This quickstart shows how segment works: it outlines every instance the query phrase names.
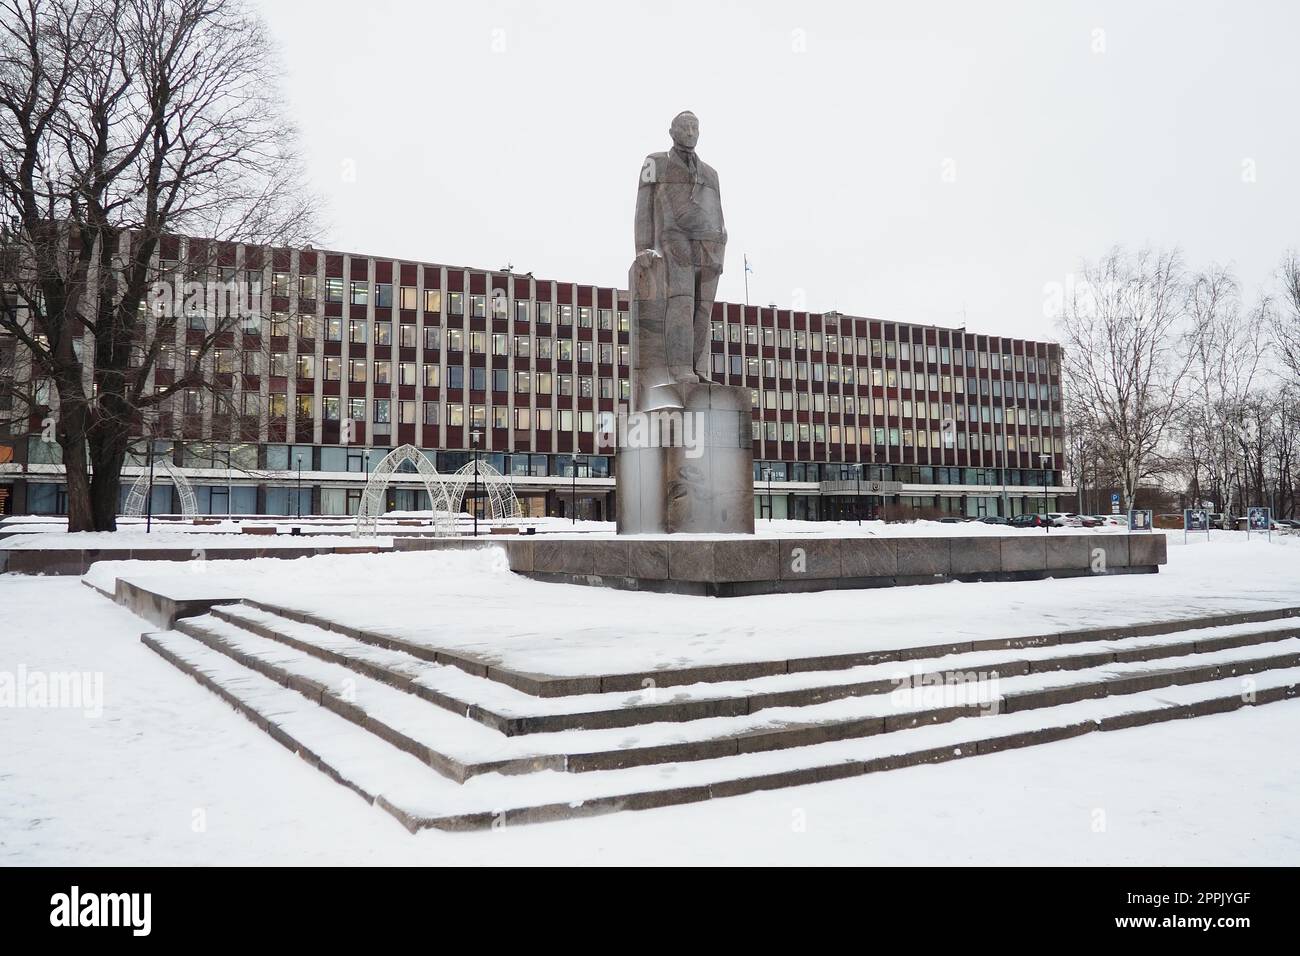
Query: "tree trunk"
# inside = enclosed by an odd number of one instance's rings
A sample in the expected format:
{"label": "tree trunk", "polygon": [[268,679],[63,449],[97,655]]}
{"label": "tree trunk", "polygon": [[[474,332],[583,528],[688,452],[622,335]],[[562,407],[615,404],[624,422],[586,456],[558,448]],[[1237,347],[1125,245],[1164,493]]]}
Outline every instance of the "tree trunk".
{"label": "tree trunk", "polygon": [[88,412],[81,390],[80,369],[75,368],[65,377],[56,378],[55,384],[60,398],[55,435],[61,448],[64,468],[69,532],[96,531],[90,496],[90,477],[87,464],[87,444],[86,439]]}
{"label": "tree trunk", "polygon": [[81,432],[71,435],[61,429],[59,433],[59,443],[61,447],[64,467],[67,504],[68,532],[81,532],[97,530],[91,505],[90,478],[87,471],[85,442]]}
{"label": "tree trunk", "polygon": [[89,493],[95,529],[99,531],[115,531],[117,514],[120,501],[121,473],[128,445],[128,437],[124,429],[113,429],[111,434],[97,434],[91,441],[91,459],[94,467],[89,489]]}

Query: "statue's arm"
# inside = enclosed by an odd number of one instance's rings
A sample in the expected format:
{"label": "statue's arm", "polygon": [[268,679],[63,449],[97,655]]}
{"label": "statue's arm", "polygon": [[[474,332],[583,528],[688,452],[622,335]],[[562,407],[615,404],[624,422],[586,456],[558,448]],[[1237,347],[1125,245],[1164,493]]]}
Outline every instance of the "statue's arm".
{"label": "statue's arm", "polygon": [[635,251],[639,254],[643,250],[656,248],[654,222],[654,194],[655,184],[652,179],[647,181],[647,168],[643,166],[642,172],[639,178],[634,226]]}

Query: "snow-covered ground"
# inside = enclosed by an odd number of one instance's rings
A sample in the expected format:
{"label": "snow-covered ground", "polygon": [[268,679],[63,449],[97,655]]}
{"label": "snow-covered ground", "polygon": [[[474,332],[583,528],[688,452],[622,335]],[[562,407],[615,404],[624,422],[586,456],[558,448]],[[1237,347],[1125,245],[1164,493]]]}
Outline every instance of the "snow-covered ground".
{"label": "snow-covered ground", "polygon": [[103,714],[89,718],[79,709],[14,709],[0,712],[0,864],[205,864],[724,863],[1261,864],[1294,865],[1300,861],[1300,762],[1295,760],[1300,704],[1285,703],[942,764],[680,807],[476,833],[406,832],[393,819],[298,760],[215,697],[139,643],[142,622],[70,578],[0,577],[0,602],[7,619],[0,636],[0,670],[89,671],[104,674]]}
{"label": "snow-covered ground", "polygon": [[389,547],[392,539],[387,536],[369,536],[359,539],[346,534],[291,535],[287,531],[273,535],[258,535],[234,533],[204,533],[206,529],[199,527],[182,531],[160,530],[147,533],[142,530],[120,530],[115,532],[47,533],[17,535],[0,540],[0,550],[53,550],[108,549],[157,550],[196,549],[205,550],[272,548],[320,548],[368,546]]}
{"label": "snow-covered ground", "polygon": [[1180,534],[1170,537],[1170,562],[1159,574],[999,583],[951,583],[915,587],[718,599],[541,583],[510,573],[500,550],[435,552],[208,563],[202,566],[145,562],[104,562],[93,565],[87,579],[108,592],[119,575],[176,597],[240,595],[322,615],[353,626],[386,631],[436,647],[465,650],[524,671],[552,674],[614,673],[825,654],[1047,632],[1300,603],[1300,537],[1253,537],[1222,531],[1207,543],[1203,536],[1183,546]]}

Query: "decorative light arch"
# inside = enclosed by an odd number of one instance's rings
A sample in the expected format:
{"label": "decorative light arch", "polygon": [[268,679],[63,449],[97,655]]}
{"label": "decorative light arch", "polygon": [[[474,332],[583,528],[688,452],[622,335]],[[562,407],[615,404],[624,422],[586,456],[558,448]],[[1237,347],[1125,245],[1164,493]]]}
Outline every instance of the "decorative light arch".
{"label": "decorative light arch", "polygon": [[[478,484],[486,491],[488,500],[488,519],[497,521],[513,519],[520,516],[520,507],[510,479],[487,461],[479,460],[477,464]],[[476,461],[471,460],[455,472],[448,480],[450,487],[450,497],[458,512],[466,492],[474,485]]]}
{"label": "decorative light arch", "polygon": [[[155,459],[155,467],[160,467],[173,484],[180,496],[182,515],[186,517],[194,517],[197,513],[197,500],[191,482],[166,459]],[[144,470],[137,478],[129,491],[123,511],[124,516],[139,517],[144,515],[149,490],[150,478],[148,470]]]}
{"label": "decorative light arch", "polygon": [[429,495],[434,517],[435,534],[441,536],[453,535],[456,530],[456,509],[451,502],[445,480],[437,471],[432,462],[416,446],[405,444],[394,449],[379,462],[371,473],[363,492],[353,536],[374,535],[377,530],[378,519],[385,511],[387,489],[398,468],[408,461],[414,465]]}

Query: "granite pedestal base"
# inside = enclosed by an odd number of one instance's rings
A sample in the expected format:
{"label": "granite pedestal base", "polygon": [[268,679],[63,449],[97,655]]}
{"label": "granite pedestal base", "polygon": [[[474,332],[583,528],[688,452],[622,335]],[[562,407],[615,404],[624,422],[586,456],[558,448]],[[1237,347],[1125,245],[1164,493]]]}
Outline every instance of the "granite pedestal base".
{"label": "granite pedestal base", "polygon": [[749,395],[745,388],[706,383],[692,384],[668,384],[682,408],[666,408],[629,415],[616,454],[617,532],[621,534],[725,533],[750,534],[754,531],[752,450]]}
{"label": "granite pedestal base", "polygon": [[1154,573],[1168,560],[1165,535],[1140,533],[1120,535],[1048,535],[901,538],[760,537],[673,538],[669,536],[620,539],[538,538],[505,543],[512,571],[540,580],[617,588],[724,597],[764,594],[900,586],[954,581],[1018,581],[1062,577]]}

